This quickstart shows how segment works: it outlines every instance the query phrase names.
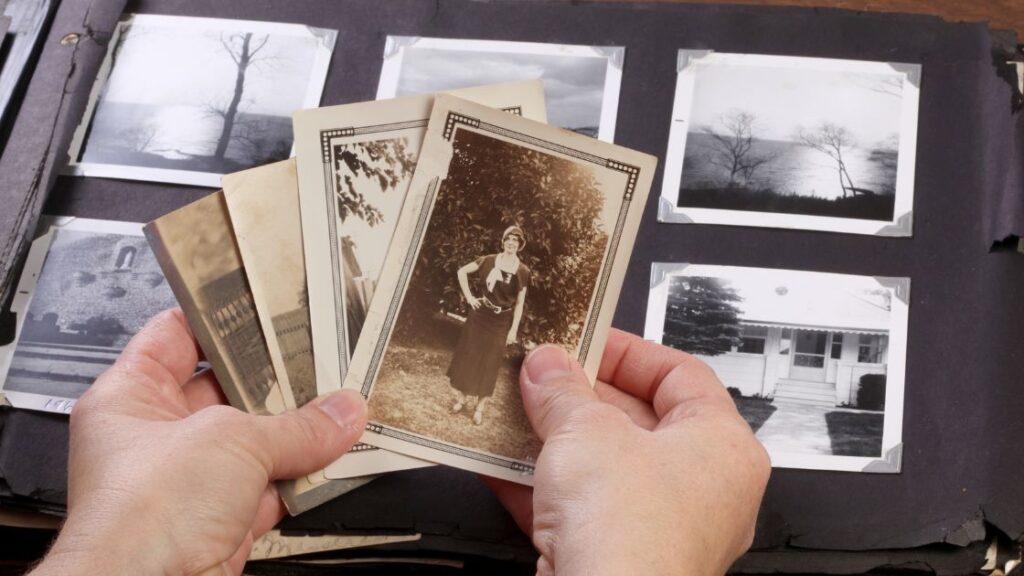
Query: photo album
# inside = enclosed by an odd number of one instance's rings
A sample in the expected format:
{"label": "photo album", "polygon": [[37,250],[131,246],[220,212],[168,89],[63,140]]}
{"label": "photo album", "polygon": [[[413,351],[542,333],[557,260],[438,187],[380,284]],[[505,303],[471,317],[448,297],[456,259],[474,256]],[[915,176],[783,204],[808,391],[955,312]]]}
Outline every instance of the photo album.
{"label": "photo album", "polygon": [[[983,382],[1008,380],[981,350],[993,340],[1011,342],[1018,328],[995,326],[987,282],[1016,276],[974,264],[972,248],[985,258],[993,219],[1014,215],[1012,198],[990,198],[976,189],[982,162],[948,143],[965,118],[933,119],[948,103],[979,104],[942,92],[953,74],[919,50],[764,49],[761,43],[688,41],[713,15],[677,31],[645,19],[659,41],[641,42],[632,27],[599,36],[592,22],[576,33],[525,33],[524,25],[481,39],[471,26],[380,27],[276,22],[258,10],[252,20],[143,13],[120,17],[97,59],[67,133],[59,184],[75,202],[46,204],[6,310],[14,316],[12,340],[0,346],[0,402],[24,410],[65,415],[151,317],[168,308],[181,307],[204,354],[197,372],[213,374],[231,406],[251,414],[277,415],[339,390],[357,391],[368,403],[368,425],[358,445],[321,471],[277,486],[292,516],[364,486],[453,468],[530,487],[542,445],[526,414],[518,382],[525,356],[546,343],[564,348],[596,387],[603,350],[616,329],[693,356],[710,367],[776,468],[812,470],[868,499],[876,489],[937,465],[926,448],[939,424],[969,417],[938,383],[954,363],[967,366],[954,377],[972,399]],[[495,8],[471,1],[468,18]]]}

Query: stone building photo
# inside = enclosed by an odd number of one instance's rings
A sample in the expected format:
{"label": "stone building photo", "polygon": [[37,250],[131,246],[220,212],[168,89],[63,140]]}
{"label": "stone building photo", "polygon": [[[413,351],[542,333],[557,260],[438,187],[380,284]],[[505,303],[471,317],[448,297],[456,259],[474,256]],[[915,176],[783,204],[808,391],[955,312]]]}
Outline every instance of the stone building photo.
{"label": "stone building photo", "polygon": [[5,385],[5,389],[27,391],[67,398],[77,398],[113,362],[130,339],[154,314],[178,305],[144,236],[105,233],[77,230],[57,230],[33,293]]}

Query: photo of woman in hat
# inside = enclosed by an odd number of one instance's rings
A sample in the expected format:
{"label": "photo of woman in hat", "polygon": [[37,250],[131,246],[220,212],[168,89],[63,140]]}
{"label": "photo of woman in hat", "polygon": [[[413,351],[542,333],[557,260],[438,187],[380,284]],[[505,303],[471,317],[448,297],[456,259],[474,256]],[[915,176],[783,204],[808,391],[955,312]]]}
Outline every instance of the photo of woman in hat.
{"label": "photo of woman in hat", "polygon": [[[506,347],[516,342],[531,275],[529,268],[520,260],[519,253],[525,246],[525,234],[519,226],[511,225],[502,233],[501,252],[480,257],[458,269],[457,275],[460,288],[471,309],[462,329],[447,372],[450,384],[458,396],[451,408],[453,413],[461,412],[472,399],[476,399],[472,422],[477,425],[482,424],[486,405],[494,391],[498,373],[503,361]],[[472,286],[469,275],[474,275]]]}

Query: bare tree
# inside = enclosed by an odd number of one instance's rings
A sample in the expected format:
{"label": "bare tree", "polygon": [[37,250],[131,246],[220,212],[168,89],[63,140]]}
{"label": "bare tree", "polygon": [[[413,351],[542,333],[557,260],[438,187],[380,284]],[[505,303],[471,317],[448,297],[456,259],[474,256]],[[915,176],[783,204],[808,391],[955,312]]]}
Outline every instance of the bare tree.
{"label": "bare tree", "polygon": [[220,37],[220,43],[236,65],[235,83],[232,97],[225,107],[210,107],[211,112],[222,118],[222,129],[215,148],[214,157],[218,160],[223,160],[230,142],[244,92],[247,71],[262,59],[256,56],[265,48],[269,40],[269,35],[265,35],[261,38],[254,40],[252,32],[233,34],[226,38]]}
{"label": "bare tree", "polygon": [[868,189],[856,187],[849,173],[844,156],[855,144],[855,140],[846,128],[826,122],[813,131],[800,130],[798,138],[802,144],[826,155],[836,163],[838,176],[844,199],[850,195],[875,195],[874,191]]}
{"label": "bare tree", "polygon": [[717,131],[712,127],[703,127],[702,132],[711,138],[711,148],[708,162],[729,172],[728,187],[733,187],[740,178],[744,184],[749,184],[757,170],[772,160],[774,156],[767,154],[755,154],[753,150],[755,141],[754,128],[756,117],[747,111],[737,110],[724,115],[719,119],[724,131]]}

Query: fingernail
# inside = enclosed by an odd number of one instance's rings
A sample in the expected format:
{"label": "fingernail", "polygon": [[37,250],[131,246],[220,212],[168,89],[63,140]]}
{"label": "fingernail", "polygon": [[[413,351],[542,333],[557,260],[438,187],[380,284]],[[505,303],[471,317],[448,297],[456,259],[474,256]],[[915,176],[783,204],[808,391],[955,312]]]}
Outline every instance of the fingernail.
{"label": "fingernail", "polygon": [[342,428],[361,427],[365,416],[366,406],[364,399],[357,392],[349,391],[342,391],[326,396],[316,406]]}
{"label": "fingernail", "polygon": [[572,367],[568,353],[561,346],[547,344],[537,348],[528,355],[524,362],[524,366],[528,380],[533,384],[542,385],[561,378],[571,373]]}

